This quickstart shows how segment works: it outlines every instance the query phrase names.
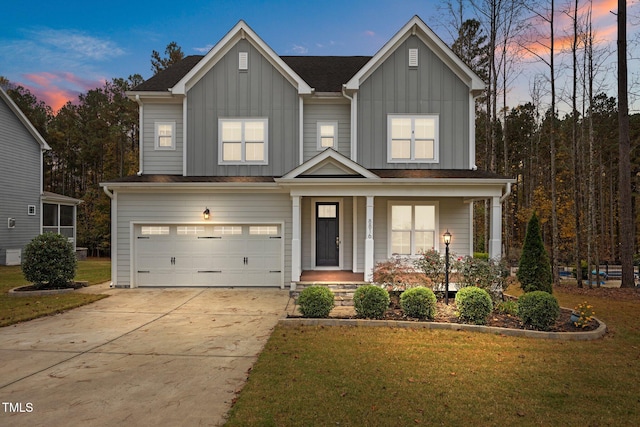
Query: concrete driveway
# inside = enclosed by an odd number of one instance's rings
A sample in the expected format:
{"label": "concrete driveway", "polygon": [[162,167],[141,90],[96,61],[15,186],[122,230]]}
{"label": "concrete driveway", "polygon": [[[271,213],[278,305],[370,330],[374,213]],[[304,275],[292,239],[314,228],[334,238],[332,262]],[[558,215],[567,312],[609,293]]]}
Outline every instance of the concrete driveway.
{"label": "concrete driveway", "polygon": [[63,314],[39,319],[0,329],[0,426],[48,426],[59,425],[106,426],[127,425],[136,426],[221,425],[236,393],[241,389],[252,366],[279,318],[283,317],[289,296],[287,291],[271,289],[103,289],[110,297]]}

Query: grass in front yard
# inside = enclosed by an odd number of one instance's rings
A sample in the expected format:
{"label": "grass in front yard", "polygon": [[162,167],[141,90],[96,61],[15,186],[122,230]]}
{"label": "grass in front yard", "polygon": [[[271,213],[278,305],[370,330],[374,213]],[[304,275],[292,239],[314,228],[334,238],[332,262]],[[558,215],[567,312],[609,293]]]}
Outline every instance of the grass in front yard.
{"label": "grass in front yard", "polygon": [[[585,298],[597,308],[597,317],[607,323],[611,332],[602,339],[588,342],[569,342],[510,337],[467,332],[355,327],[276,327],[230,414],[227,426],[304,426],[327,425],[354,426],[425,425],[462,425],[471,422],[478,425],[636,425],[640,415],[640,335],[639,300],[626,301],[606,299],[593,295]],[[586,297],[557,292],[562,307],[574,307]]]}
{"label": "grass in front yard", "polygon": [[[106,295],[73,293],[33,297],[8,297],[8,291],[13,288],[28,284],[24,278],[20,266],[0,266],[0,326],[5,326],[39,317],[57,313],[90,303],[102,299]],[[88,281],[91,286],[110,280],[110,259],[90,259],[85,261],[79,261],[75,280]]]}

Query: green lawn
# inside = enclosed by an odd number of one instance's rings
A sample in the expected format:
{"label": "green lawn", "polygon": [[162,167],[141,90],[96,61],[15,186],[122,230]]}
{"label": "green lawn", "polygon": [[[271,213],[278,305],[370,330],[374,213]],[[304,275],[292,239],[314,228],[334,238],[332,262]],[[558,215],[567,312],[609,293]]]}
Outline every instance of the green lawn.
{"label": "green lawn", "polygon": [[[15,287],[28,284],[22,274],[20,266],[0,266],[0,326],[5,326],[39,317],[57,313],[102,299],[107,295],[73,293],[33,297],[23,297],[17,298],[8,296],[8,291]],[[88,281],[91,286],[110,280],[110,259],[90,259],[85,261],[79,261],[75,280]]]}
{"label": "green lawn", "polygon": [[609,299],[597,290],[585,297],[558,289],[555,293],[563,307],[573,307],[586,299],[595,306],[597,316],[609,326],[609,332],[603,339],[587,342],[567,342],[450,331],[354,327],[277,327],[262,352],[231,412],[227,426],[333,426],[494,425],[636,426],[640,416],[640,297],[629,300]]}

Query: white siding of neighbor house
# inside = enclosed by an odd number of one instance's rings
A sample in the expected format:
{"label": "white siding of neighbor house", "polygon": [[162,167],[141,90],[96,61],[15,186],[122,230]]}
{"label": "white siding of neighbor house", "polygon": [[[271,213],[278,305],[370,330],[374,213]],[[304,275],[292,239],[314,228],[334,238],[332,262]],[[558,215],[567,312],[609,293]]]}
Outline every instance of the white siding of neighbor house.
{"label": "white siding of neighbor house", "polygon": [[[431,201],[438,202],[437,217],[438,225],[437,238],[439,242],[439,251],[444,254],[445,246],[442,240],[442,236],[448,228],[452,236],[452,242],[450,246],[450,253],[460,256],[470,255],[472,246],[470,239],[470,211],[468,203],[464,203],[463,198],[451,198],[429,199],[376,197],[374,201],[374,243],[375,247],[374,262],[380,262],[388,259],[388,204],[389,200],[398,201]],[[365,220],[365,213],[360,211],[360,206],[358,212],[363,223]]]}
{"label": "white siding of neighbor house", "polygon": [[[40,197],[42,175],[41,170],[41,146],[34,138],[2,98],[0,100],[0,164],[0,265],[6,264],[6,249],[21,249],[40,233],[41,204]],[[8,218],[16,218],[15,228],[9,229],[7,225]],[[28,215],[28,205],[36,205],[36,215]]]}
{"label": "white siding of neighbor house", "polygon": [[[143,120],[144,124],[143,137],[143,170],[144,174],[172,174],[183,175],[183,121],[182,104],[144,104],[144,116]],[[175,122],[175,150],[155,150],[155,122]]]}
{"label": "white siding of neighbor house", "polygon": [[[209,192],[197,193],[160,192],[156,193],[117,193],[118,212],[117,217],[117,260],[118,266],[117,287],[130,287],[131,267],[131,251],[136,250],[131,245],[131,223],[164,223],[168,224],[197,223],[207,224],[226,223],[244,224],[249,223],[284,223],[284,230],[285,280],[291,277],[291,197],[285,193],[219,193]],[[211,220],[203,221],[203,211],[207,206],[211,212]]]}
{"label": "white siding of neighbor house", "polygon": [[331,104],[319,104],[312,103],[304,105],[304,129],[303,140],[304,160],[305,162],[319,153],[317,141],[317,122],[337,122],[338,126],[337,136],[338,144],[334,149],[347,157],[351,156],[350,131],[350,105],[345,103]]}

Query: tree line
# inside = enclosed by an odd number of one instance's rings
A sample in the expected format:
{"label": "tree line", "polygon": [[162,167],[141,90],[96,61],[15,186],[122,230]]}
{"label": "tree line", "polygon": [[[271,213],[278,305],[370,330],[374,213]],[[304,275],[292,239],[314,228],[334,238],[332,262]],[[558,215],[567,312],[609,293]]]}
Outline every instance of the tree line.
{"label": "tree line", "polygon": [[[546,247],[551,255],[556,281],[561,264],[591,270],[604,262],[619,263],[625,254],[624,238],[631,239],[631,256],[639,246],[640,212],[638,205],[640,182],[640,114],[628,116],[630,145],[628,151],[630,188],[620,188],[619,100],[599,88],[609,70],[604,63],[606,47],[598,45],[591,23],[591,1],[574,0],[557,9],[553,0],[541,0],[534,3],[517,0],[444,1],[446,25],[452,32],[452,49],[488,86],[476,106],[476,146],[478,168],[516,179],[504,206],[503,252],[510,263],[517,265],[528,220],[535,211],[538,215]],[[45,189],[81,199],[78,221],[78,244],[89,248],[93,254],[108,254],[110,249],[110,201],[98,187],[99,182],[135,174],[138,169],[138,106],[124,94],[144,81],[138,74],[125,78],[116,78],[68,103],[54,115],[49,107],[24,88],[0,78],[0,82],[53,148],[45,154]],[[522,65],[522,57],[534,58],[547,67],[547,72],[533,77],[530,91],[531,101],[510,107],[507,94]],[[485,202],[476,202],[474,247],[477,252],[487,251],[489,208]],[[185,57],[176,42],[170,42],[162,54],[153,50],[150,64],[155,74]],[[554,40],[558,13],[569,17],[570,27],[562,29],[572,40],[569,48],[557,49]],[[570,85],[556,91],[556,61],[561,58],[571,74]],[[631,233],[625,232],[620,212],[620,201],[627,197],[631,207]],[[571,107],[561,115],[557,106],[560,100]]]}

